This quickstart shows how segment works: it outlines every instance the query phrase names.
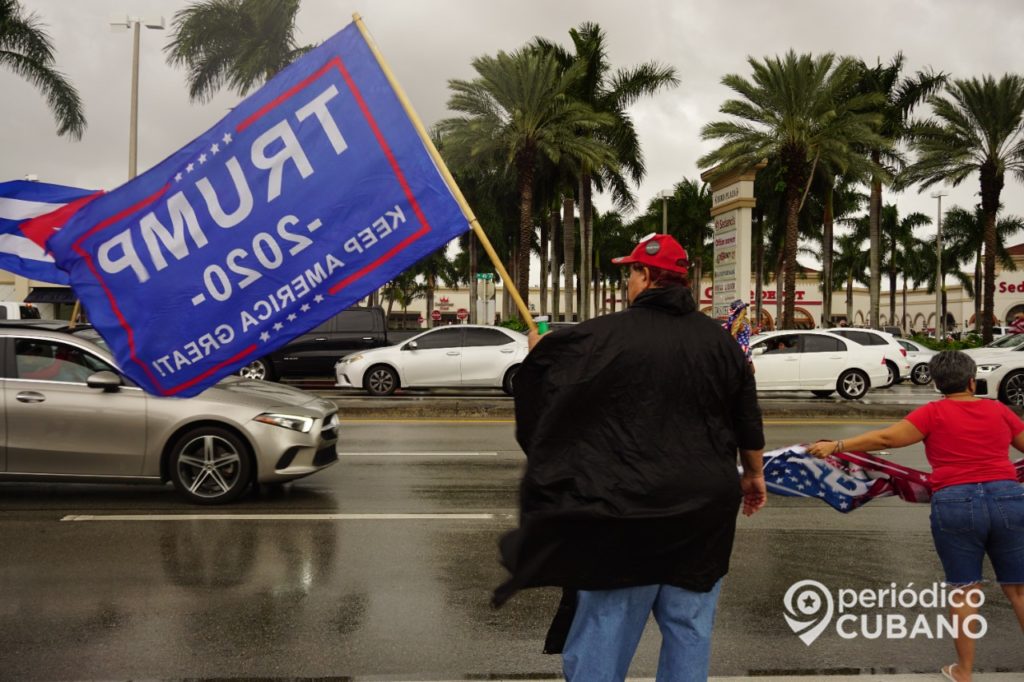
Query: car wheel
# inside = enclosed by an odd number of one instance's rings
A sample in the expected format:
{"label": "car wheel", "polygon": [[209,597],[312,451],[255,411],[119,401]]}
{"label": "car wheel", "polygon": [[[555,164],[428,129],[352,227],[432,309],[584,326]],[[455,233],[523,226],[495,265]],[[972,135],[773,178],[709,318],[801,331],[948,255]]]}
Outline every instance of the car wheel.
{"label": "car wheel", "polygon": [[1000,386],[999,396],[1003,403],[1020,407],[1024,407],[1024,371],[1014,371],[1007,375]]}
{"label": "car wheel", "polygon": [[274,375],[272,367],[270,363],[267,359],[257,359],[242,367],[238,371],[239,376],[248,379],[264,381],[263,380],[270,381],[274,379]]}
{"label": "car wheel", "polygon": [[502,382],[502,390],[508,395],[514,395],[514,378],[519,369],[518,365],[512,367],[506,372]]}
{"label": "car wheel", "polygon": [[837,392],[844,398],[850,400],[854,400],[862,398],[866,393],[870,385],[867,375],[863,372],[855,369],[845,371],[841,374],[837,382]]}
{"label": "car wheel", "polygon": [[925,385],[931,381],[930,368],[928,363],[919,363],[912,368],[911,375],[911,379],[914,384],[919,385]]}
{"label": "car wheel", "polygon": [[238,436],[224,428],[212,426],[205,426],[188,431],[176,440],[170,451],[169,470],[171,479],[176,488],[193,503],[204,504],[219,504],[229,502],[239,497],[251,484],[253,473],[252,458],[248,445]]}
{"label": "car wheel", "polygon": [[811,393],[819,398],[828,398],[835,392],[831,390],[816,390]]}
{"label": "car wheel", "polygon": [[893,362],[886,360],[886,366],[888,373],[886,384],[880,388],[889,388],[899,382],[899,377],[900,377],[898,369]]}
{"label": "car wheel", "polygon": [[366,374],[364,380],[364,388],[370,395],[377,396],[385,396],[392,395],[399,386],[398,376],[393,368],[383,365],[377,365],[369,369]]}

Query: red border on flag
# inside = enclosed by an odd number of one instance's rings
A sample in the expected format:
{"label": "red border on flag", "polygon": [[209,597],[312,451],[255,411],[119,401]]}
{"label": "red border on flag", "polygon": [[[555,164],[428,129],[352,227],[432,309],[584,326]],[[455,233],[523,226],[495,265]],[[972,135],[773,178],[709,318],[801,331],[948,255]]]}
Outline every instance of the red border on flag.
{"label": "red border on flag", "polygon": [[[353,78],[345,66],[340,55],[335,55],[329,62],[299,83],[259,109],[235,127],[235,132],[242,132],[256,121],[333,69],[338,70],[361,110],[421,225],[420,229],[402,241],[373,262],[351,275],[329,286],[328,294],[336,294],[354,280],[376,269],[414,242],[430,232],[431,227],[401,168]],[[107,296],[112,310],[127,335],[130,356],[164,395],[174,395],[214,374],[223,367],[251,354],[257,349],[257,344],[252,344],[229,359],[184,382],[165,389],[147,364],[137,356],[133,330],[124,317],[112,293],[95,266],[90,255],[81,248],[81,242],[93,234],[126,217],[142,210],[154,202],[169,189],[170,185],[165,185],[162,189],[132,206],[102,221],[77,239],[71,246],[85,261]]]}

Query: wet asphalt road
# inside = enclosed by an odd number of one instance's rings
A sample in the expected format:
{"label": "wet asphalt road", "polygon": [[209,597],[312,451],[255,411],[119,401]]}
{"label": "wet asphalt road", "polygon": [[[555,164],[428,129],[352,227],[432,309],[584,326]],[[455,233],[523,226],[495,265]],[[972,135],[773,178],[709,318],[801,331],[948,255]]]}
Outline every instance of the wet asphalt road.
{"label": "wet asphalt road", "polygon": [[[365,422],[344,423],[342,460],[330,469],[280,490],[265,491],[228,508],[206,509],[183,505],[169,487],[0,485],[0,676],[3,680],[352,677],[411,680],[557,676],[560,661],[539,651],[557,593],[541,589],[519,595],[498,612],[488,606],[489,591],[504,578],[496,559],[496,538],[514,522],[517,479],[523,463],[510,422]],[[829,630],[808,648],[783,622],[782,596],[793,582],[812,577],[834,590],[930,584],[941,576],[928,531],[928,507],[882,499],[845,516],[815,501],[773,497],[764,513],[740,521],[732,568],[720,600],[711,674],[804,673],[814,676],[842,672],[932,672],[953,658],[950,640],[844,640]],[[979,644],[978,670],[1024,671],[1021,632],[998,588],[986,587],[988,632]],[[769,448],[824,437],[845,437],[876,423],[770,423]],[[658,636],[649,630],[634,661],[633,675],[654,676]],[[334,518],[209,520],[209,513],[258,515],[331,514]],[[908,448],[899,460],[925,469],[922,447]],[[135,517],[130,520],[61,520],[82,515]],[[196,519],[154,520],[151,515],[184,515]],[[900,611],[933,617],[937,610]]]}

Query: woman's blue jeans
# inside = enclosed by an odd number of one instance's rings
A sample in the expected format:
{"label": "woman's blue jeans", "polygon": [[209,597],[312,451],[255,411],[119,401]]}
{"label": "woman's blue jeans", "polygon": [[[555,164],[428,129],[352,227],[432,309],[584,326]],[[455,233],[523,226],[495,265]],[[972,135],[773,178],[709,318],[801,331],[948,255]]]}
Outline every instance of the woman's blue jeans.
{"label": "woman's blue jeans", "polygon": [[563,665],[566,678],[569,682],[623,682],[649,616],[652,611],[663,635],[656,680],[660,682],[704,682],[708,675],[712,629],[721,583],[720,579],[709,592],[703,593],[666,585],[652,585],[602,591],[579,591],[576,613],[563,650]]}

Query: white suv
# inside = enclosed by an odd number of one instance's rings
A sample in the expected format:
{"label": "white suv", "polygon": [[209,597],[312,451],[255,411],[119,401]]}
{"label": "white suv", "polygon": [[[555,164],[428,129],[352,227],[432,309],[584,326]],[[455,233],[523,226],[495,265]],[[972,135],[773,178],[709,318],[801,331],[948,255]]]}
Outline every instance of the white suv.
{"label": "white suv", "polygon": [[911,366],[906,356],[906,350],[899,344],[894,336],[886,332],[868,329],[840,327],[824,330],[841,336],[864,346],[883,346],[885,360],[889,373],[889,382],[882,387],[889,387],[910,377]]}

